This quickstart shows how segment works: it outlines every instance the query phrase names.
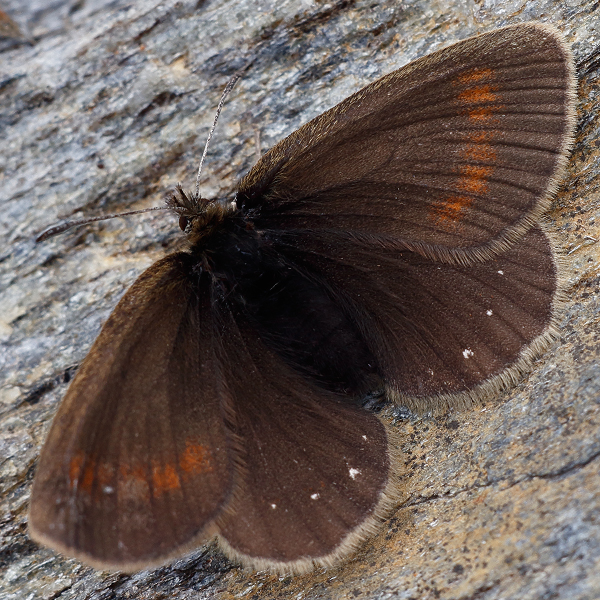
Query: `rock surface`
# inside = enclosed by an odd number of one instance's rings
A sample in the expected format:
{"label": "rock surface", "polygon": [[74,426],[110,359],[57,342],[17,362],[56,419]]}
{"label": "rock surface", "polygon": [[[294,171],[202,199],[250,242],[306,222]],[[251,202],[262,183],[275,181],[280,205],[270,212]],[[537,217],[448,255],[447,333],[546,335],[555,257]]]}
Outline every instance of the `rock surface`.
{"label": "rock surface", "polygon": [[[600,597],[600,378],[598,333],[600,301],[599,128],[600,7],[589,0],[384,1],[344,0],[338,2],[217,0],[197,1],[90,0],[23,3],[9,0],[2,7],[34,43],[11,46],[0,55],[0,236],[0,540],[0,599],[290,598],[593,599]],[[228,100],[210,150],[202,182],[204,196],[224,196],[254,162],[256,129],[264,149],[378,76],[446,44],[505,24],[538,19],[556,24],[572,44],[580,74],[578,126],[569,168],[547,220],[564,255],[568,300],[560,319],[562,335],[516,388],[474,410],[437,417],[398,416],[395,427],[407,437],[403,447],[409,472],[407,499],[353,558],[336,568],[295,577],[245,571],[231,564],[211,545],[160,569],[129,575],[100,572],[35,545],[26,535],[27,507],[36,460],[49,425],[75,366],[82,360],[106,317],[137,274],[179,243],[178,225],[162,212],[101,223],[35,246],[32,235],[63,216],[100,214],[160,204],[163,193],[179,181],[192,185],[198,159],[221,91],[228,78],[252,56],[253,64]]]}

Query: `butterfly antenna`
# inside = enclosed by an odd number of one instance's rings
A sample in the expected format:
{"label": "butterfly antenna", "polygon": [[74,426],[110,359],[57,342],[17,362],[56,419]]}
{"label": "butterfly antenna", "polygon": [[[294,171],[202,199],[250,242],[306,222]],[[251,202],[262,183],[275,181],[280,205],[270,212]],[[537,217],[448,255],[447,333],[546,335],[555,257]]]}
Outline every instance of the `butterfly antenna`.
{"label": "butterfly antenna", "polygon": [[200,162],[196,180],[195,193],[195,197],[198,198],[199,196],[200,178],[204,162],[207,154],[208,148],[210,142],[226,98],[232,90],[235,85],[240,78],[242,73],[239,70],[230,80],[227,84],[222,94],[217,108],[212,127],[209,132],[202,156]]}
{"label": "butterfly antenna", "polygon": [[154,207],[119,213],[112,214],[76,220],[65,221],[52,226],[45,230],[36,237],[36,242],[41,242],[49,238],[59,234],[73,227],[99,221],[125,216],[159,210],[169,210],[169,207],[163,206],[165,207]]}
{"label": "butterfly antenna", "polygon": [[[155,207],[89,218],[67,221],[51,226],[45,230],[36,237],[36,242],[42,242],[49,238],[64,232],[73,227],[99,221],[157,210],[170,210],[169,206]],[[195,195],[199,197],[200,178],[204,161],[206,157],[208,148],[210,142],[226,98],[229,94],[237,82],[248,65],[235,74],[227,84],[221,96],[214,119],[213,124],[210,130],[200,162],[196,180]]]}

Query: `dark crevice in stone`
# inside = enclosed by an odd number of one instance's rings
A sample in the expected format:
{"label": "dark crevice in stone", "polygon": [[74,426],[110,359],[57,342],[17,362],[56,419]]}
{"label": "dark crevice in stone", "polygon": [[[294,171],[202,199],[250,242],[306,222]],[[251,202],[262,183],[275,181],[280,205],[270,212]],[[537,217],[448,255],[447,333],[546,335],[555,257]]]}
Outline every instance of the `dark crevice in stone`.
{"label": "dark crevice in stone", "polygon": [[73,365],[68,367],[60,374],[39,384],[29,391],[26,395],[16,407],[18,408],[25,404],[34,405],[38,403],[43,396],[54,389],[59,385],[69,383],[77,370],[79,365]]}

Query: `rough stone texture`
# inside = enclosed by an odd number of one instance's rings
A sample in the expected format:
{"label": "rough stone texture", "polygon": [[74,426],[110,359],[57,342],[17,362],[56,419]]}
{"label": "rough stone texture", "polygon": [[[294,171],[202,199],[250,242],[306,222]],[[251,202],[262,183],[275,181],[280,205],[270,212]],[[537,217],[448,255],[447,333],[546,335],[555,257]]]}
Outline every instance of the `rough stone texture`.
{"label": "rough stone texture", "polygon": [[[598,341],[600,261],[599,169],[599,7],[592,0],[342,1],[338,2],[217,0],[168,2],[115,0],[32,2],[9,0],[2,7],[36,45],[18,45],[0,54],[0,230],[3,242],[0,249],[0,597],[4,599],[215,598],[361,598],[594,599],[600,597],[600,382]],[[35,246],[32,235],[63,216],[98,214],[159,204],[164,192],[179,180],[191,186],[203,141],[224,83],[251,56],[255,62],[228,101],[207,162],[202,188],[205,195],[224,195],[254,162],[254,131],[259,130],[264,149],[376,77],[445,44],[509,23],[534,19],[555,23],[572,42],[580,72],[578,128],[568,172],[548,219],[565,256],[568,299],[561,322],[562,335],[517,388],[476,410],[433,418],[401,414],[396,420],[397,431],[406,433],[408,499],[352,559],[337,568],[294,578],[244,571],[232,565],[211,545],[162,569],[127,575],[98,572],[33,544],[26,535],[26,511],[37,455],[74,366],[82,359],[107,315],[136,275],[179,242],[178,226],[164,212],[105,222]]]}

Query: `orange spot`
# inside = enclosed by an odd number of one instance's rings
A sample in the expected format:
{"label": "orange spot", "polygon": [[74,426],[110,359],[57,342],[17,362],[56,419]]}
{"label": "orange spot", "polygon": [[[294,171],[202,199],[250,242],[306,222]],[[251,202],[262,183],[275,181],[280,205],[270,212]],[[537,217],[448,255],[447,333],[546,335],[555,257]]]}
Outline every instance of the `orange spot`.
{"label": "orange spot", "polygon": [[90,493],[94,484],[96,468],[96,460],[90,457],[86,463],[81,480],[79,484],[79,488],[86,492]]}
{"label": "orange spot", "polygon": [[214,469],[211,464],[211,454],[207,447],[203,445],[193,443],[188,440],[186,443],[186,447],[180,459],[180,467],[183,472],[190,474],[204,472],[210,472]]}
{"label": "orange spot", "polygon": [[470,119],[476,122],[482,123],[491,121],[494,114],[502,110],[505,107],[501,105],[490,105],[492,106],[479,107],[467,110],[467,114]]}
{"label": "orange spot", "polygon": [[470,160],[483,162],[494,163],[497,157],[496,152],[493,146],[489,144],[469,144],[461,154],[463,155],[465,159]]}
{"label": "orange spot", "polygon": [[468,85],[476,83],[487,79],[491,79],[493,75],[493,70],[489,68],[476,68],[458,76],[457,79],[458,84],[463,85]]}
{"label": "orange spot", "polygon": [[435,204],[432,208],[434,214],[438,221],[458,221],[462,212],[472,204],[473,198],[465,196],[454,196],[448,198],[441,202]]}
{"label": "orange spot", "polygon": [[490,85],[483,86],[477,87],[467,89],[458,94],[458,101],[464,104],[480,104],[486,102],[494,102],[498,100],[498,95],[494,92],[494,88]]}
{"label": "orange spot", "polygon": [[489,131],[480,131],[476,132],[469,133],[468,139],[472,142],[477,144],[481,144],[494,138],[493,132]]}
{"label": "orange spot", "polygon": [[160,495],[171,490],[181,488],[181,483],[175,469],[172,465],[166,464],[162,468],[158,465],[153,465],[152,472],[153,492],[154,490],[155,495]]}
{"label": "orange spot", "polygon": [[461,176],[458,183],[458,187],[463,190],[475,194],[481,194],[487,191],[488,178],[493,173],[493,167],[469,165],[463,165],[460,169]]}

